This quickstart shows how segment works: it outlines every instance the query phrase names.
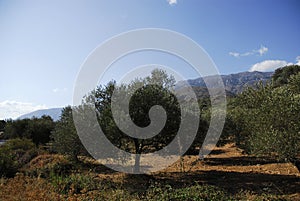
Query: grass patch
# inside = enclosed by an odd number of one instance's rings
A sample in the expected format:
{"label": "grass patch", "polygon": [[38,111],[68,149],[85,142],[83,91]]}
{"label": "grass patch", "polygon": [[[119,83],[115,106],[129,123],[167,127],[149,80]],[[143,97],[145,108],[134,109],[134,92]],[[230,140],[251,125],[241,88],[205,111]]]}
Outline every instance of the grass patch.
{"label": "grass patch", "polygon": [[190,187],[178,188],[179,189],[174,188],[170,185],[161,186],[159,185],[152,185],[147,192],[145,198],[145,200],[149,200],[153,201],[158,200],[162,201],[173,200],[197,200],[201,201],[202,200],[220,201],[231,200],[235,200],[224,191],[218,188],[213,186],[203,185],[196,184],[196,185]]}

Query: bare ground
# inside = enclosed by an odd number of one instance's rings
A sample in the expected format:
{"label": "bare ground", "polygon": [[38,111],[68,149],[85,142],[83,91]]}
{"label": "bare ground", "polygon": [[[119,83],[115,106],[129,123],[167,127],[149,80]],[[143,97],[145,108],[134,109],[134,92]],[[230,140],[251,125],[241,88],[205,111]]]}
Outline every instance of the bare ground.
{"label": "bare ground", "polygon": [[276,161],[269,158],[259,158],[245,154],[233,144],[228,144],[221,147],[216,147],[210,155],[203,160],[199,160],[199,156],[194,156],[188,155],[162,171],[153,173],[149,175],[134,176],[144,178],[140,180],[130,180],[129,176],[123,173],[120,173],[107,170],[109,172],[103,172],[99,171],[98,177],[116,182],[126,182],[131,186],[133,191],[142,190],[144,185],[146,187],[148,182],[159,181],[159,183],[165,183],[180,188],[186,186],[192,185],[196,183],[213,185],[224,189],[232,194],[236,194],[242,191],[247,191],[259,194],[270,193],[276,195],[288,195],[289,198],[293,200],[300,200],[300,173],[296,167],[290,163],[279,163]]}

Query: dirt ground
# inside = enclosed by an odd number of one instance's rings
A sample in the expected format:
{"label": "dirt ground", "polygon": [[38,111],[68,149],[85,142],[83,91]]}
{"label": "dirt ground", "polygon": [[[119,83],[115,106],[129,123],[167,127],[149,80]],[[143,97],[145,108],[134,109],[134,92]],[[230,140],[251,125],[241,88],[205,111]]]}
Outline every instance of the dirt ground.
{"label": "dirt ground", "polygon": [[[111,191],[106,194],[109,198],[111,193],[122,197],[124,193],[131,198],[129,195],[143,195],[151,186],[158,187],[164,187],[169,186],[174,190],[179,189],[188,189],[198,184],[208,186],[213,186],[234,197],[239,201],[239,195],[245,195],[242,200],[300,200],[300,173],[294,165],[290,163],[279,163],[269,158],[257,158],[253,156],[246,155],[233,144],[228,144],[224,146],[215,148],[211,154],[203,160],[199,160],[198,156],[190,155],[186,155],[172,165],[161,171],[148,174],[135,175],[118,172],[110,169],[91,158],[83,158],[80,169],[74,169],[75,173],[79,173],[99,182],[106,185],[103,186]],[[25,176],[31,174],[37,170],[42,170],[54,164],[69,164],[65,157],[61,155],[51,154],[45,154],[37,157],[30,162],[29,166],[19,173],[14,178],[8,179],[0,178],[0,200],[88,200],[86,196],[96,196],[104,191],[91,190],[80,194],[60,194],[52,183],[40,176]],[[56,185],[57,188],[62,186]]]}
{"label": "dirt ground", "polygon": [[[243,191],[248,191],[257,194],[271,193],[277,195],[288,195],[293,200],[300,200],[300,173],[296,167],[290,163],[278,163],[274,160],[259,158],[243,154],[241,150],[237,148],[234,144],[228,144],[224,146],[215,148],[209,156],[203,160],[199,160],[199,156],[194,156],[188,155],[183,157],[181,161],[178,161],[162,171],[153,173],[149,175],[143,175],[137,176],[146,178],[140,180],[141,182],[133,185],[133,191],[143,187],[150,180],[159,182],[169,184],[176,188],[192,185],[196,183],[213,185],[224,189],[233,194]],[[130,178],[128,181],[128,175],[112,171],[111,173],[99,171],[99,177],[102,179],[108,179],[117,182],[123,182],[125,177],[127,182],[130,183]]]}

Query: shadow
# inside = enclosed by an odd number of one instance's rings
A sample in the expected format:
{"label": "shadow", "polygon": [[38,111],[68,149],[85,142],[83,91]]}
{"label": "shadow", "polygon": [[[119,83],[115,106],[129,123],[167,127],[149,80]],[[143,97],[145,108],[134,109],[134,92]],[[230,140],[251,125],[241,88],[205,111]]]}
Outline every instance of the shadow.
{"label": "shadow", "polygon": [[[87,171],[91,171],[95,173],[102,174],[110,174],[115,173],[120,171],[116,171],[115,169],[120,170],[131,172],[134,167],[132,166],[125,167],[120,165],[114,164],[107,164],[108,166],[101,164],[98,163],[96,164],[92,162],[88,161],[80,161],[79,164],[80,167],[77,167],[81,169],[79,170]],[[141,170],[146,171],[152,168],[152,166],[140,166]]]}
{"label": "shadow", "polygon": [[225,151],[223,150],[212,150],[210,153],[210,155],[217,155],[225,153]]}
{"label": "shadow", "polygon": [[[194,156],[195,155],[199,155],[199,149],[194,149],[196,150],[189,150],[183,155],[189,155]],[[210,155],[217,155],[221,154],[226,153],[225,151],[221,150],[212,150],[210,153]]]}
{"label": "shadow", "polygon": [[243,190],[248,190],[260,194],[267,193],[277,195],[284,195],[289,194],[300,193],[300,178],[296,176],[284,175],[277,175],[257,173],[242,173],[236,172],[214,171],[197,171],[190,173],[161,173],[156,176],[156,180],[160,180],[161,183],[172,185],[173,188],[179,188],[194,185],[196,184],[194,183],[213,185],[225,190],[231,194],[236,194]]}
{"label": "shadow", "polygon": [[100,164],[96,164],[92,162],[88,161],[80,161],[79,165],[80,165],[79,169],[83,171],[91,171],[95,173],[102,174],[111,174],[116,172],[115,170],[111,169],[104,165]]}
{"label": "shadow", "polygon": [[123,181],[123,185],[126,189],[128,191],[132,193],[136,193],[140,194],[145,192],[150,186],[151,185],[156,182],[156,179],[154,175],[142,174],[126,174],[126,175]]}
{"label": "shadow", "polygon": [[237,166],[235,165],[242,166],[256,165],[260,164],[261,165],[275,163],[280,163],[280,161],[276,160],[277,159],[258,157],[244,156],[240,157],[222,158],[207,158],[204,163],[207,165],[216,166]]}

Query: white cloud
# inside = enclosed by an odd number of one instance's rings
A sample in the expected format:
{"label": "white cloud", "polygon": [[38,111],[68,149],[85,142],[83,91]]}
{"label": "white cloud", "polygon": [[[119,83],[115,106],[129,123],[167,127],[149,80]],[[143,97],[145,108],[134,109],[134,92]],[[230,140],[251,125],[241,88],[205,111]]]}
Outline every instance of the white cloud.
{"label": "white cloud", "polygon": [[300,66],[300,56],[297,56],[296,58],[296,62],[298,62],[295,64]]}
{"label": "white cloud", "polygon": [[264,46],[260,46],[262,47],[256,51],[261,55],[259,56],[261,56],[266,53],[267,53],[268,49],[268,48]]}
{"label": "white cloud", "polygon": [[46,109],[48,108],[44,105],[35,105],[31,103],[27,103],[15,101],[11,101],[7,100],[6,101],[0,102],[0,119],[7,119],[11,118],[13,119],[17,118],[22,115],[27,113],[32,112],[36,110],[42,109]]}
{"label": "white cloud", "polygon": [[286,65],[291,65],[294,63],[288,63],[287,61],[281,60],[267,60],[263,61],[259,63],[254,64],[250,69],[249,71],[259,71],[264,72],[273,71],[278,68],[281,67],[288,66]]}
{"label": "white cloud", "polygon": [[229,55],[236,57],[242,57],[246,56],[255,55],[261,56],[267,53],[268,52],[268,48],[262,45],[261,46],[259,49],[254,49],[254,50],[243,53],[233,52],[229,52]]}
{"label": "white cloud", "polygon": [[239,57],[241,55],[239,53],[235,52],[229,52],[229,55],[236,57]]}
{"label": "white cloud", "polygon": [[167,1],[170,5],[177,4],[177,0],[167,0]]}
{"label": "white cloud", "polygon": [[52,92],[57,93],[61,92],[65,92],[69,89],[65,88],[61,89],[60,88],[59,88],[52,89]]}

